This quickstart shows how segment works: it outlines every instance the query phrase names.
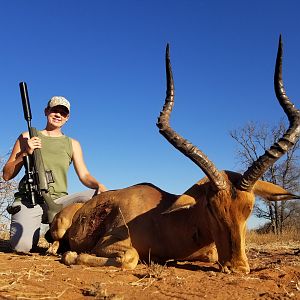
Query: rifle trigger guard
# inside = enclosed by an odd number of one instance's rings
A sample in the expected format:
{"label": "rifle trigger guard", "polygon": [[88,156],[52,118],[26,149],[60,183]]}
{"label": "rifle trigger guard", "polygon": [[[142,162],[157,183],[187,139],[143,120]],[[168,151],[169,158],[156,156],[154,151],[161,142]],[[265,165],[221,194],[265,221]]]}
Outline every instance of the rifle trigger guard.
{"label": "rifle trigger guard", "polygon": [[15,206],[9,205],[7,208],[7,212],[12,215],[16,214],[17,213],[21,210],[21,205],[17,205]]}

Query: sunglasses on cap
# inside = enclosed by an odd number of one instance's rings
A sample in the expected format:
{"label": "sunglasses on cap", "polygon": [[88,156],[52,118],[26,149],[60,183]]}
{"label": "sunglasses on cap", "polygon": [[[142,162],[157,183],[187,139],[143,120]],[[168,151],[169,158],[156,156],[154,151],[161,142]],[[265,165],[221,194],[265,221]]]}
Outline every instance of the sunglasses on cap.
{"label": "sunglasses on cap", "polygon": [[61,116],[66,117],[69,115],[69,111],[65,106],[59,105],[57,106],[56,106],[49,108],[50,112],[53,113],[60,113]]}

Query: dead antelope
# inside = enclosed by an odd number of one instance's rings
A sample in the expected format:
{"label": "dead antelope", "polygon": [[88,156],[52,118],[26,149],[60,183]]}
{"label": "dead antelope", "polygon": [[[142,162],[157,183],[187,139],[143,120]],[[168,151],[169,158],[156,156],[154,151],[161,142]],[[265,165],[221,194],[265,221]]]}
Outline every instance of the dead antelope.
{"label": "dead antelope", "polygon": [[300,199],[279,186],[258,180],[269,167],[293,146],[299,137],[300,113],[289,100],[285,92],[282,79],[282,45],[280,37],[276,63],[274,79],[276,95],[281,106],[289,119],[290,125],[284,136],[250,166],[244,174],[227,171],[219,171],[206,155],[196,147],[175,132],[168,124],[174,101],[174,85],[170,62],[168,45],[166,51],[166,59],[167,93],[164,106],[157,123],[160,132],[171,144],[194,162],[207,175],[181,195],[170,194],[151,184],[145,183],[114,191],[109,191],[94,197],[80,208],[74,216],[72,224],[66,233],[72,251],[63,254],[63,261],[67,264],[85,264],[91,266],[113,265],[131,269],[135,268],[139,259],[148,260],[150,254],[152,261],[164,261],[170,259],[217,261],[223,272],[249,272],[249,266],[245,251],[245,240],[246,222],[252,211],[256,195],[271,201],[295,199]]}

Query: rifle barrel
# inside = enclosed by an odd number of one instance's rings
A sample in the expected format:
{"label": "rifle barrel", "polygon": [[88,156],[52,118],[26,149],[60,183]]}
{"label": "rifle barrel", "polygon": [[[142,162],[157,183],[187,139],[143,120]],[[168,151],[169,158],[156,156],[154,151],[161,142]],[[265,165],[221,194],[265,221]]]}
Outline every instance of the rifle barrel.
{"label": "rifle barrel", "polygon": [[[49,191],[47,172],[52,172],[50,171],[45,172],[45,167],[43,161],[41,149],[36,148],[30,157],[25,156],[24,164],[27,169],[26,175],[28,188],[27,192],[29,196],[33,206],[36,204],[36,197],[42,197],[46,203],[48,207],[48,222],[51,223],[56,213],[58,213],[62,208],[62,204],[58,204],[54,202]],[[25,82],[20,82],[19,84],[23,107],[24,117],[27,122],[29,134],[31,138],[38,135],[37,129],[31,126],[31,120],[32,118],[28,93],[27,86]],[[53,183],[53,175],[51,183]],[[32,158],[32,162],[30,161]]]}
{"label": "rifle barrel", "polygon": [[27,86],[25,82],[20,82],[19,84],[22,101],[24,116],[25,119],[28,123],[29,128],[30,126],[30,122],[32,118],[31,110],[30,105],[28,93]]}

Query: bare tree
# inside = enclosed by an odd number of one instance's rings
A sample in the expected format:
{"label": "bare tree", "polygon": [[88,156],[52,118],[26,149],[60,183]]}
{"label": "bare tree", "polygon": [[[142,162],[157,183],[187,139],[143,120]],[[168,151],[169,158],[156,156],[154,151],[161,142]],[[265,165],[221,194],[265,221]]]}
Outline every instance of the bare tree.
{"label": "bare tree", "polygon": [[[259,125],[255,123],[249,123],[242,128],[230,132],[231,137],[238,143],[238,149],[236,155],[237,160],[243,169],[247,168],[276,141],[281,137],[286,130],[285,122],[281,121],[278,126],[272,128],[268,125]],[[266,219],[269,223],[272,231],[277,234],[282,233],[282,230],[291,224],[300,228],[299,220],[300,208],[299,202],[294,201],[270,202],[260,199],[255,203],[254,213],[257,217]],[[290,191],[295,193],[299,192],[300,169],[299,160],[299,151],[300,145],[298,141],[284,156],[267,170],[262,179],[279,185]]]}
{"label": "bare tree", "polygon": [[15,179],[13,179],[9,181],[4,181],[3,177],[2,176],[2,170],[6,159],[5,158],[7,157],[1,156],[0,159],[0,224],[6,223],[9,221],[10,217],[6,210],[7,206],[11,204],[13,202],[14,198],[14,194],[16,191],[18,185],[18,181]]}

